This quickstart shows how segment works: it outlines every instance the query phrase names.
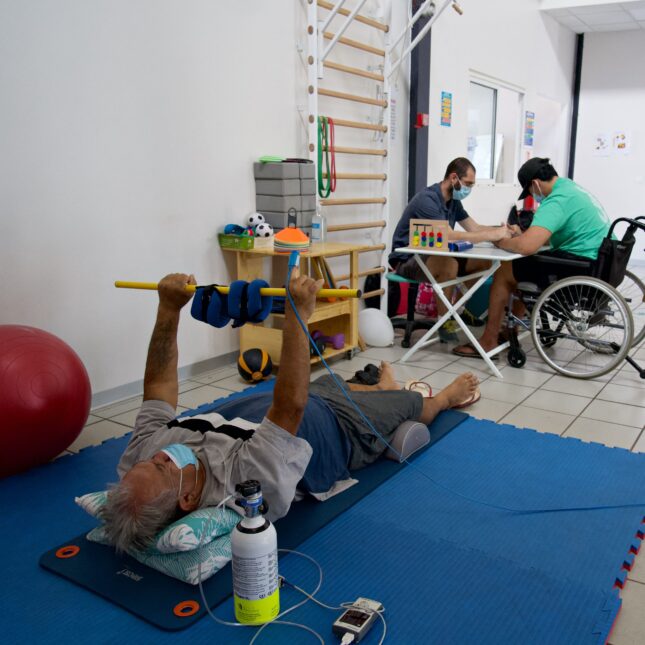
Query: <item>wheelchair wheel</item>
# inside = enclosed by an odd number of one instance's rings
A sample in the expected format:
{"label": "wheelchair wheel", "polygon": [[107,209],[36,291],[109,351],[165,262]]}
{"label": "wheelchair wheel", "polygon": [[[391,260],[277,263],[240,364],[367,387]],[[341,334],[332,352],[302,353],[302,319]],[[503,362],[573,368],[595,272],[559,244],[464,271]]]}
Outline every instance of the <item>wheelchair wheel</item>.
{"label": "wheelchair wheel", "polygon": [[[582,276],[575,276],[555,282],[541,294],[533,309],[531,323],[531,332],[536,350],[543,360],[554,370],[568,377],[587,379],[600,376],[612,370],[622,361],[632,345],[633,331],[633,321],[630,309],[622,296],[612,287],[599,279]],[[549,339],[555,338],[558,345],[545,347],[542,340],[545,336]]]}
{"label": "wheelchair wheel", "polygon": [[634,336],[632,346],[638,345],[645,337],[645,285],[641,279],[630,271],[626,271],[624,279],[617,289],[627,303],[631,311],[634,323]]}

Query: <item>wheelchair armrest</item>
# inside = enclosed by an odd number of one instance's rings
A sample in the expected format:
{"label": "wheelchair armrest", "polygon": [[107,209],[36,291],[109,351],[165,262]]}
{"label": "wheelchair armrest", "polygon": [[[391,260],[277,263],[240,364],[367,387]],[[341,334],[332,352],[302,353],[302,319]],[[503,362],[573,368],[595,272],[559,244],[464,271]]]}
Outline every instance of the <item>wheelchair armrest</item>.
{"label": "wheelchair armrest", "polygon": [[541,256],[540,254],[536,254],[532,257],[538,262],[564,266],[578,267],[585,269],[590,269],[593,264],[592,260],[584,261],[586,260],[579,260],[550,256]]}

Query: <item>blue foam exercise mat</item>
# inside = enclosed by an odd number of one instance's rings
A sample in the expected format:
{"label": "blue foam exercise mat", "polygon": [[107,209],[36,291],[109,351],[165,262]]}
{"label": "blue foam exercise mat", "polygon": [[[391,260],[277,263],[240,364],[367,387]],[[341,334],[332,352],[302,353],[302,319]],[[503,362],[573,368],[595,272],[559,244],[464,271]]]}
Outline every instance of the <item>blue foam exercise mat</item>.
{"label": "blue foam exercise mat", "polygon": [[[111,548],[85,540],[85,532],[47,551],[40,559],[41,566],[109,600],[158,627],[168,630],[180,630],[189,627],[206,613],[197,587],[179,581],[147,567],[127,555],[119,556]],[[309,497],[293,505],[288,515],[276,522],[280,548],[294,549],[326,524],[342,513],[406,465],[382,459],[368,467],[354,473],[360,482],[342,494],[323,503]],[[229,564],[203,584],[210,608],[216,606],[231,595],[232,582]],[[451,410],[439,415],[432,426],[431,446],[439,440],[468,416]],[[188,616],[177,615],[173,610],[184,602],[197,602],[199,610]],[[70,546],[77,547],[80,551],[72,557],[59,557],[59,550]]]}
{"label": "blue foam exercise mat", "polygon": [[[117,556],[113,549],[85,540],[86,531],[48,550],[40,559],[41,566],[109,600],[162,629],[171,630],[185,629],[201,618],[206,612],[196,587],[168,577],[141,564],[129,556]],[[356,473],[359,483],[323,504],[309,497],[293,505],[289,514],[276,523],[280,536],[280,547],[292,549],[393,475],[406,465],[380,459],[374,464]],[[231,594],[230,566],[226,566],[204,584],[210,607],[216,606]],[[430,446],[437,442],[467,417],[463,412],[447,411],[438,416],[432,426]],[[174,608],[187,601],[199,604],[199,610],[188,616],[176,615]],[[73,545],[80,550],[72,558],[60,557],[59,549]],[[216,401],[182,414],[206,413],[222,402]],[[274,381],[260,383],[253,391],[268,391],[273,387]],[[249,396],[248,390],[230,396],[227,400]]]}
{"label": "blue foam exercise mat", "polygon": [[[483,507],[435,486],[412,467],[405,467],[305,540],[298,549],[320,561],[326,577],[319,598],[334,604],[363,595],[383,602],[388,620],[388,643],[601,643],[606,641],[620,604],[613,582],[624,578],[623,563],[632,561],[642,536],[643,508],[542,514],[514,513]],[[128,641],[140,643],[204,642],[248,643],[255,630],[227,628],[205,618],[181,633],[160,631],[101,598],[37,567],[39,553],[95,526],[95,521],[73,505],[73,496],[100,488],[114,477],[114,467],[127,442],[124,437],[0,482],[0,503],[5,511],[0,520],[4,584],[0,593],[4,614],[3,637],[6,642],[69,642],[70,638],[101,643]],[[468,418],[415,460],[414,465],[464,495],[522,509],[645,502],[645,455]],[[336,614],[309,603],[290,614],[290,619],[314,628],[329,642],[334,642],[330,626]],[[316,579],[311,563],[287,554],[280,562],[280,571],[289,581],[311,590]],[[314,642],[313,637],[287,627],[270,626],[257,643]],[[303,598],[286,587],[280,592],[283,610]],[[216,609],[217,616],[230,620],[234,617],[229,600]],[[372,645],[379,641],[379,623],[363,642]],[[277,524],[280,547],[288,531]]]}
{"label": "blue foam exercise mat", "polygon": [[[300,549],[318,560],[326,576],[320,599],[333,605],[362,595],[380,600],[387,610],[389,635],[395,643],[541,644],[548,643],[603,645],[607,639],[621,603],[613,582],[624,575],[623,564],[640,545],[644,507],[548,514],[510,513],[480,506],[430,484],[413,468],[407,468],[309,539]],[[490,502],[529,509],[645,501],[645,455],[473,419],[461,424],[438,445],[414,462],[441,482],[466,495]],[[289,619],[315,628],[325,639],[331,638],[330,613],[309,603],[291,614]],[[311,565],[291,555],[281,562],[281,574],[309,590],[316,586]],[[286,627],[273,629],[276,644],[287,637]],[[378,643],[376,634],[363,642]]]}

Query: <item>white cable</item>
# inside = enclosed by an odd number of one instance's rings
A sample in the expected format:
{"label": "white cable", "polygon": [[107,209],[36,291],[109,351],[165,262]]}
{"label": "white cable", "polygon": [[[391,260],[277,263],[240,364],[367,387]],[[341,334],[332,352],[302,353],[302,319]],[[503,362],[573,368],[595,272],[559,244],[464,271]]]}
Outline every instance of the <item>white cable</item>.
{"label": "white cable", "polygon": [[338,611],[344,608],[342,605],[337,607],[328,605],[319,600],[301,588],[294,584],[285,580],[286,584],[287,584],[302,594],[308,597],[312,601],[322,607],[331,610]]}
{"label": "white cable", "polygon": [[[314,563],[318,569],[319,575],[318,583],[311,595],[315,595],[319,590],[322,585],[323,579],[323,571],[319,564],[311,557],[301,552],[288,549],[278,549],[278,552],[291,553],[302,557]],[[287,614],[304,605],[308,600],[308,598],[296,604],[276,616],[273,620],[266,623],[260,627],[248,645],[252,645],[263,630],[269,625],[277,621]],[[314,631],[303,625],[300,625],[296,623],[291,623],[294,625],[298,625],[310,631]]]}
{"label": "white cable", "polygon": [[382,645],[385,639],[385,638],[387,631],[387,626],[386,621],[383,615],[383,612],[379,611],[375,613],[377,613],[383,624],[383,632],[380,640],[378,644],[378,645]]}
{"label": "white cable", "polygon": [[340,603],[343,608],[352,608],[357,609],[364,612],[377,614],[383,623],[383,632],[378,644],[380,645],[384,642],[387,631],[387,626],[386,621],[383,615],[385,613],[385,609],[383,608],[380,610],[374,610],[368,609],[362,606],[357,605],[353,602]]}
{"label": "white cable", "polygon": [[[253,644],[264,629],[271,624],[278,624],[296,627],[303,629],[313,634],[324,645],[324,639],[314,630],[308,626],[297,623],[278,620],[288,613],[305,604],[309,599],[307,599],[293,606],[277,615],[274,619],[261,626],[251,640],[249,645]],[[202,601],[210,617],[217,623],[232,627],[257,627],[257,625],[246,624],[242,623],[223,620],[219,618],[212,612],[206,599],[202,583],[201,566],[201,562],[198,560],[198,584]],[[292,553],[307,559],[314,563],[318,569],[319,573],[319,580],[313,594],[317,593],[322,585],[323,577],[322,567],[311,557],[301,552],[287,549],[278,549],[279,552]],[[221,507],[227,501],[234,496],[230,494],[217,505],[216,510]],[[198,548],[201,548],[203,541],[203,532],[202,534]]]}
{"label": "white cable", "polygon": [[[290,626],[299,628],[307,631],[314,635],[319,641],[321,645],[325,645],[325,641],[321,635],[313,629],[303,624],[293,622],[285,621],[280,621],[274,620],[271,624],[277,624]],[[252,640],[251,643],[253,643],[257,637],[257,633]]]}
{"label": "white cable", "polygon": [[[378,644],[380,645],[384,642],[387,631],[387,624],[384,615],[385,609],[374,611],[365,608],[365,607],[356,605],[355,602],[346,602],[342,603],[338,606],[332,606],[322,602],[301,588],[285,579],[285,583],[305,596],[310,600],[322,607],[330,610],[337,611],[342,609],[353,608],[370,613],[376,613],[383,623],[383,632]],[[286,549],[278,549],[281,551],[295,553],[312,561],[320,569],[320,583],[322,583],[322,569],[317,561],[306,554],[299,552]],[[353,638],[346,643],[352,643],[354,636],[349,634]],[[348,633],[342,638],[345,639]],[[345,642],[344,639],[341,644]]]}
{"label": "white cable", "polygon": [[[209,615],[215,622],[233,627],[249,627],[252,625],[247,625],[240,623],[222,620],[216,617],[212,612],[206,599],[202,583],[201,564],[201,560],[198,559],[197,567],[198,569],[198,584],[202,601]],[[235,496],[231,494],[225,498],[216,506],[216,510],[222,507],[226,502]],[[201,534],[198,549],[201,549],[203,542],[204,532]]]}
{"label": "white cable", "polygon": [[[338,611],[344,608],[358,608],[366,612],[364,607],[358,607],[352,602],[342,603],[338,606],[329,605],[315,598],[322,585],[324,576],[322,568],[314,558],[302,552],[289,549],[278,549],[278,552],[294,554],[308,560],[315,565],[318,571],[318,581],[314,590],[310,593],[290,582],[286,582],[291,587],[306,597],[303,601],[297,603],[279,614],[272,620],[260,626],[248,645],[253,645],[261,633],[268,625],[277,624],[300,628],[314,635],[322,645],[325,645],[323,637],[313,629],[304,624],[280,620],[284,616],[305,604],[310,600],[322,607],[334,611]],[[206,599],[202,581],[201,566],[202,561],[198,560],[198,582],[201,598],[208,615],[217,623],[232,627],[258,627],[254,625],[222,620],[212,612]],[[383,624],[383,633],[378,645],[383,645],[387,629],[386,621],[382,614],[384,610],[376,611]],[[215,510],[222,508],[226,502],[232,499],[235,495],[228,495],[216,506]],[[205,532],[201,534],[198,549],[202,548]],[[340,642],[349,644],[355,642],[352,634],[352,640]],[[347,633],[343,638],[347,637]]]}
{"label": "white cable", "polygon": [[[370,610],[365,609],[364,607],[360,607],[351,602],[341,603],[341,605],[337,607],[331,606],[326,604],[309,594],[304,590],[292,583],[287,583],[293,588],[309,598],[310,600],[324,608],[336,611],[346,608],[353,608],[370,613]],[[387,630],[387,625],[383,614],[385,610],[371,612],[377,614],[383,623],[383,632],[378,645],[380,645],[384,642]],[[347,642],[349,643],[353,642],[353,636],[351,633],[352,640]],[[344,639],[341,644],[345,642]]]}
{"label": "white cable", "polygon": [[353,636],[355,635],[350,632],[346,632],[343,637],[341,641],[341,645],[349,645],[354,642],[355,637]]}

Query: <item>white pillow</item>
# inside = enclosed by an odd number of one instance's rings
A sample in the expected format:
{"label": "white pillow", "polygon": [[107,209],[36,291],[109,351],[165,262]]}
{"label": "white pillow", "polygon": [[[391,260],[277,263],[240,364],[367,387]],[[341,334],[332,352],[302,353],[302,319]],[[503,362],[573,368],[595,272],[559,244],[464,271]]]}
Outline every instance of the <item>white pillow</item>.
{"label": "white pillow", "polygon": [[[150,553],[164,554],[189,551],[197,549],[200,544],[204,546],[216,538],[229,534],[241,518],[239,514],[228,508],[205,507],[196,510],[171,524],[160,531],[152,544],[147,550]],[[74,498],[75,502],[89,514],[100,520],[101,510],[107,499],[108,491],[99,491]]]}

